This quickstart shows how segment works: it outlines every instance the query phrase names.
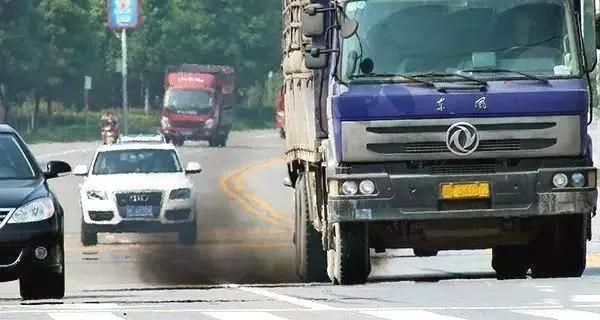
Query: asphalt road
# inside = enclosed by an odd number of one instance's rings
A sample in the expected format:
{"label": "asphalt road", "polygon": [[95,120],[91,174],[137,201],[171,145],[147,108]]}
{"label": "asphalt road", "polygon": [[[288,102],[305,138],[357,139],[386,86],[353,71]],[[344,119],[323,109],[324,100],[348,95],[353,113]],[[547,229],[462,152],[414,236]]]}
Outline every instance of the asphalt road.
{"label": "asphalt road", "polygon": [[[450,251],[431,258],[415,258],[408,250],[397,250],[373,256],[373,271],[369,283],[361,286],[341,287],[324,284],[300,284],[293,271],[292,222],[292,191],[283,187],[283,143],[274,130],[233,134],[228,148],[214,149],[201,144],[189,144],[180,149],[184,161],[199,161],[205,170],[194,179],[198,186],[199,244],[193,247],[183,247],[177,244],[175,235],[101,235],[99,246],[84,249],[79,243],[80,217],[78,194],[79,177],[70,176],[54,180],[51,184],[66,210],[67,297],[61,301],[23,302],[19,298],[17,281],[0,285],[0,319],[109,319],[221,319],[225,320],[384,319],[450,320],[455,319],[600,319],[600,222],[594,221],[595,238],[589,245],[588,268],[582,279],[534,279],[497,281],[491,268],[489,251]],[[52,159],[68,161],[72,165],[89,163],[97,145],[92,143],[32,145],[40,163]]]}

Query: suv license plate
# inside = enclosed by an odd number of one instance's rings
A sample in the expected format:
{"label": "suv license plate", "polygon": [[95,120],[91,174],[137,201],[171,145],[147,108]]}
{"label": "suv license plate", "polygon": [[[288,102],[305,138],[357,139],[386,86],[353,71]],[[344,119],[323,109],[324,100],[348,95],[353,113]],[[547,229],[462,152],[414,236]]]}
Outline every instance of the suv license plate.
{"label": "suv license plate", "polygon": [[129,218],[153,218],[154,216],[154,210],[153,206],[128,206],[125,208],[126,212],[126,217]]}
{"label": "suv license plate", "polygon": [[442,200],[454,200],[477,199],[485,199],[490,198],[490,186],[489,182],[461,182],[459,183],[442,183],[440,186],[440,196]]}

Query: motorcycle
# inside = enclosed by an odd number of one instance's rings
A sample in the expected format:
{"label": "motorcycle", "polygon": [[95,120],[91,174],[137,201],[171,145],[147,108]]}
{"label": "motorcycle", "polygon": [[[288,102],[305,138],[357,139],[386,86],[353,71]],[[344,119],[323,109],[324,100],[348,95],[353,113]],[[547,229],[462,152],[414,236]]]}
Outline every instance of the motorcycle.
{"label": "motorcycle", "polygon": [[112,144],[116,142],[119,136],[119,134],[118,130],[114,124],[105,124],[101,129],[101,135],[103,144]]}

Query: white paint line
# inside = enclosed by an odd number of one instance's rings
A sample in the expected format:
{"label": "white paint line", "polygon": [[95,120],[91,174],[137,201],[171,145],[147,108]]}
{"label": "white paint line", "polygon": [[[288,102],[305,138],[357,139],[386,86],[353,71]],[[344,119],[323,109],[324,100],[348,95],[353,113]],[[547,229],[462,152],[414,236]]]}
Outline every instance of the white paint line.
{"label": "white paint line", "polygon": [[97,148],[86,148],[84,149],[80,149],[64,151],[62,152],[50,153],[36,156],[36,158],[41,159],[45,159],[54,157],[58,157],[71,154],[78,153],[86,153],[93,152],[97,150]]}
{"label": "white paint line", "polygon": [[216,319],[223,320],[288,320],[288,319],[277,316],[270,313],[262,312],[211,312],[209,313],[203,313],[203,315],[206,315]]}
{"label": "white paint line", "polygon": [[117,316],[111,313],[105,312],[100,313],[50,313],[48,314],[52,319],[57,320],[123,320],[123,318]]}
{"label": "white paint line", "polygon": [[408,319],[413,320],[464,320],[464,318],[460,318],[449,316],[442,315],[431,312],[420,310],[404,310],[400,311],[380,311],[360,312],[373,317],[391,320],[404,320]]}
{"label": "white paint line", "polygon": [[512,312],[528,315],[558,320],[600,320],[600,314],[585,311],[564,309],[549,309],[547,310],[515,310]]}
{"label": "white paint line", "polygon": [[574,295],[573,297],[572,295],[571,301],[581,303],[596,303],[600,302],[600,295]]}
{"label": "white paint line", "polygon": [[284,302],[311,309],[326,310],[336,310],[338,309],[321,303],[317,303],[312,301],[275,293],[265,289],[250,287],[239,287],[238,290],[255,294],[263,296],[279,301]]}

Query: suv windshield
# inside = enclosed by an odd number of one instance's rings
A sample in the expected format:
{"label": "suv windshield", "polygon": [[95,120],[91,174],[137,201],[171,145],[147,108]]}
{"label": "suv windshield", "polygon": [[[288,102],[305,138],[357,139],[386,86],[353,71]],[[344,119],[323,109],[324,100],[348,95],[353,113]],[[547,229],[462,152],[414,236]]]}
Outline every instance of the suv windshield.
{"label": "suv windshield", "polygon": [[[373,0],[348,2],[346,9],[347,15],[360,23],[357,34],[343,42],[342,65],[342,79],[349,80],[360,75],[412,75],[436,72],[453,74],[462,70],[481,69],[501,69],[547,77],[560,76],[572,76],[580,74],[576,38],[568,4],[565,0],[538,0],[532,1],[512,0],[488,0],[442,1],[438,0],[414,1]],[[522,77],[511,72],[478,72],[476,77]],[[361,68],[361,63],[369,59],[367,68]]]}
{"label": "suv windshield", "polygon": [[199,114],[206,114],[212,106],[213,101],[211,92],[195,90],[171,89],[166,92],[164,104],[165,108],[173,110],[180,113]]}
{"label": "suv windshield", "polygon": [[137,149],[135,150],[121,150],[100,152],[97,157],[94,167],[93,174],[98,175],[118,174],[141,173],[173,173],[182,171],[181,165],[177,156],[173,150],[154,150],[150,149],[142,150]]}
{"label": "suv windshield", "polygon": [[36,176],[33,169],[28,159],[25,155],[24,152],[14,136],[6,134],[0,135],[0,180],[34,179]]}

